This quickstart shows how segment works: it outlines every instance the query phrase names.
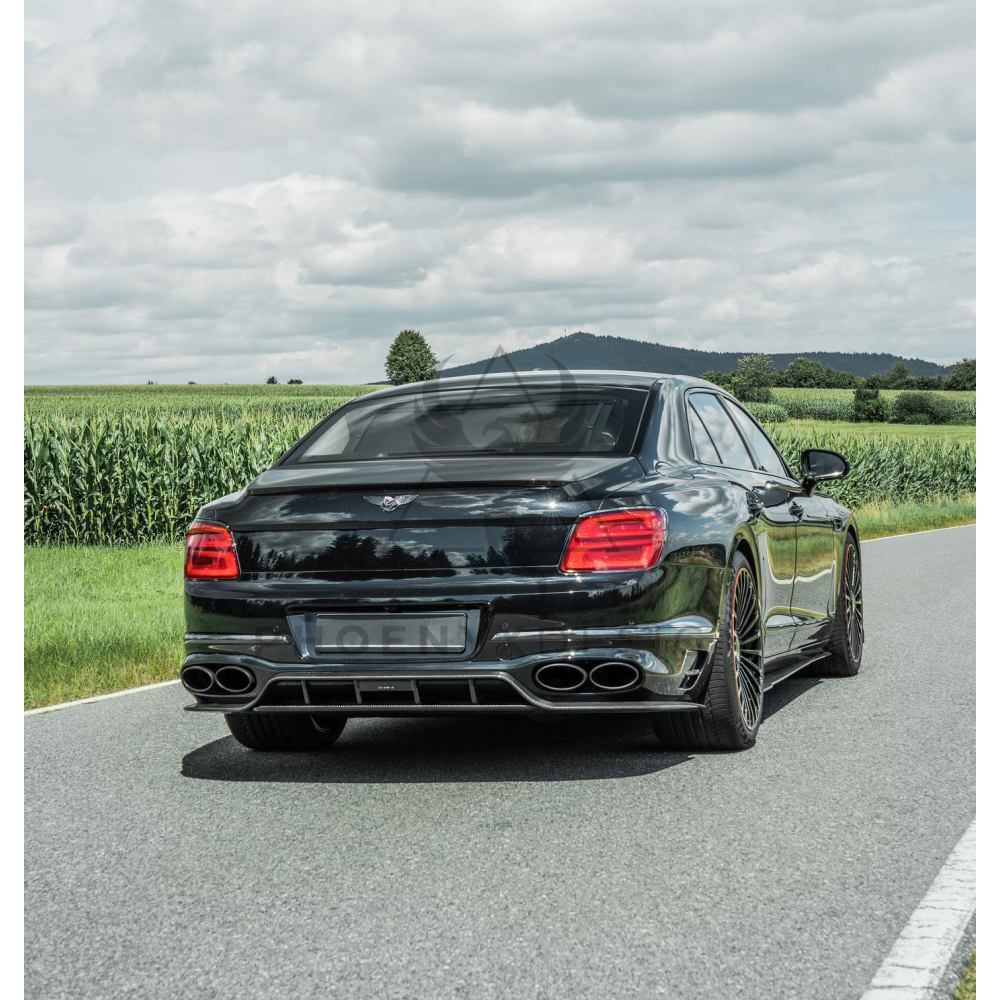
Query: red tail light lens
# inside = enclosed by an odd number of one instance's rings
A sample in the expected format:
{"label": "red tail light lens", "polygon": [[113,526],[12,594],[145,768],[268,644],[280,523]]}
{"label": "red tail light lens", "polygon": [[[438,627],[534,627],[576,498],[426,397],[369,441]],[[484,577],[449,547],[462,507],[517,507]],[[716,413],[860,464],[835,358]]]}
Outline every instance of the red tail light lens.
{"label": "red tail light lens", "polygon": [[568,572],[645,569],[654,565],[660,556],[665,536],[665,521],[662,513],[655,509],[602,512],[584,516],[575,525],[561,563],[561,571]]}
{"label": "red tail light lens", "polygon": [[195,521],[186,534],[185,561],[185,579],[233,579],[240,575],[232,535],[227,527]]}

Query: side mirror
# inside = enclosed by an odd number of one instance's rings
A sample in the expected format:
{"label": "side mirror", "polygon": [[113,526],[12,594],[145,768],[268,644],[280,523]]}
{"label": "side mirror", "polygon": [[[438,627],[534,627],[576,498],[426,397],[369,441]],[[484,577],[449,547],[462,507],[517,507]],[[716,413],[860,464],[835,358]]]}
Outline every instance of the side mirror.
{"label": "side mirror", "polygon": [[821,481],[843,479],[850,470],[850,462],[842,455],[832,451],[816,449],[808,449],[802,452],[801,465],[803,480],[802,484],[804,493],[808,496],[812,495],[817,483]]}

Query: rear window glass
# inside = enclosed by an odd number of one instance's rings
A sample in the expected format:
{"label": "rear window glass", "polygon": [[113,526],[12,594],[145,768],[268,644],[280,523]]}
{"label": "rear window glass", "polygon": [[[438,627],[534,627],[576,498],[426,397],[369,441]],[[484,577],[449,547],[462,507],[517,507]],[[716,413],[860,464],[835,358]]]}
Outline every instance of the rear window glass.
{"label": "rear window glass", "polygon": [[303,442],[288,459],[291,464],[328,461],[406,457],[496,454],[523,455],[631,454],[647,391],[596,387],[507,388],[480,386],[467,389],[433,390],[408,396],[356,401],[335,414],[312,436]]}

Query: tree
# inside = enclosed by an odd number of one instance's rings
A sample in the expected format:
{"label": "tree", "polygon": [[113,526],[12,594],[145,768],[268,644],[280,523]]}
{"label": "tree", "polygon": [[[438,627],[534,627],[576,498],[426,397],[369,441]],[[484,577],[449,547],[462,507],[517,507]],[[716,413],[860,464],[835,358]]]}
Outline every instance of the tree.
{"label": "tree", "polygon": [[950,390],[967,391],[974,391],[976,387],[976,359],[964,358],[963,360],[955,364],[947,380],[946,388]]}
{"label": "tree", "polygon": [[824,386],[827,388],[855,388],[859,383],[858,377],[852,373],[839,371],[829,366],[824,369]]}
{"label": "tree", "polygon": [[911,384],[908,366],[902,360],[892,365],[887,375],[888,387],[892,389],[902,389],[907,388]]}
{"label": "tree", "polygon": [[385,370],[390,383],[396,385],[432,379],[437,376],[436,360],[425,338],[417,331],[408,329],[400,332],[393,341],[385,360]]}
{"label": "tree", "polygon": [[799,357],[788,365],[782,376],[782,384],[789,387],[823,388],[826,383],[823,365],[819,362],[803,357]]}
{"label": "tree", "polygon": [[952,402],[944,396],[930,392],[901,392],[893,402],[889,414],[890,420],[894,423],[919,424],[945,424],[952,418]]}
{"label": "tree", "polygon": [[730,391],[742,402],[768,403],[773,399],[771,387],[778,377],[771,358],[760,354],[742,357],[739,361],[737,367],[730,380]]}
{"label": "tree", "polygon": [[278,384],[277,378],[273,375],[268,377],[265,384],[271,385]]}
{"label": "tree", "polygon": [[884,422],[887,417],[884,401],[880,397],[879,389],[870,387],[870,378],[868,384],[859,386],[855,390],[853,408],[853,421],[858,422]]}
{"label": "tree", "polygon": [[864,387],[870,389],[886,389],[890,387],[886,374],[876,373],[868,377],[864,382]]}
{"label": "tree", "polygon": [[293,379],[288,380],[287,384],[292,385],[299,385],[303,384],[303,380],[299,379]]}
{"label": "tree", "polygon": [[702,373],[701,379],[712,383],[728,390],[731,377],[731,373],[727,373],[719,371],[712,370]]}

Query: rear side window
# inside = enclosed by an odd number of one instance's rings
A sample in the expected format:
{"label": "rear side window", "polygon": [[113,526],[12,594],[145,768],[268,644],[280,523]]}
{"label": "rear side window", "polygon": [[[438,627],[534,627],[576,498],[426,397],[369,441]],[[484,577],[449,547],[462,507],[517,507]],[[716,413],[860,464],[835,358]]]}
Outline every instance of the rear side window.
{"label": "rear side window", "polygon": [[787,479],[789,475],[780,456],[764,432],[750,416],[739,407],[726,401],[725,406],[733,416],[744,436],[748,440],[754,455],[760,464],[762,470]]}
{"label": "rear side window", "polygon": [[755,469],[754,464],[735,425],[716,395],[698,392],[690,395],[689,399],[697,414],[703,422],[704,426],[714,445],[723,466],[740,469]]}
{"label": "rear side window", "polygon": [[411,395],[362,400],[339,411],[298,447],[286,461],[291,464],[402,457],[428,457],[451,455],[542,455],[631,454],[648,391],[594,386],[549,386],[495,387],[487,385],[462,389],[430,389]]}
{"label": "rear side window", "polygon": [[689,426],[696,455],[699,461],[711,465],[722,465],[722,461],[697,412],[689,402]]}

